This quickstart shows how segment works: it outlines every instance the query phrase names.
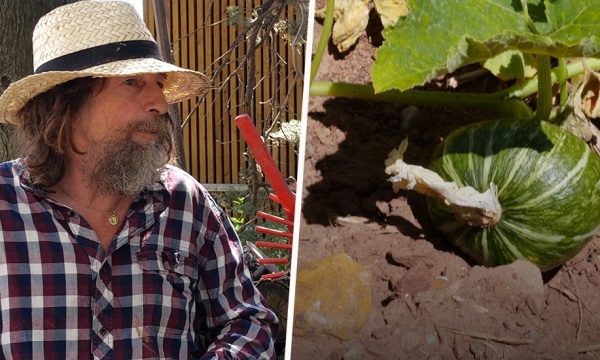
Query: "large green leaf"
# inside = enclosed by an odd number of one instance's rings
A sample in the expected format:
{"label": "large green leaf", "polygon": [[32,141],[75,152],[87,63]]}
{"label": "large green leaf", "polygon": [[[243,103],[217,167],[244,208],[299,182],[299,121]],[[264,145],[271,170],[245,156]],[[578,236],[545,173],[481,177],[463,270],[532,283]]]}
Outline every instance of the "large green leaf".
{"label": "large green leaf", "polygon": [[377,58],[372,71],[373,83],[376,93],[392,89],[405,90],[424,83],[432,78],[470,63],[481,62],[509,49],[519,50],[525,53],[543,54],[559,57],[600,57],[600,0],[553,0],[528,2],[528,12],[535,30],[531,28],[518,0],[414,0],[409,2],[410,15],[399,21],[395,27],[384,32],[385,40],[377,52]]}

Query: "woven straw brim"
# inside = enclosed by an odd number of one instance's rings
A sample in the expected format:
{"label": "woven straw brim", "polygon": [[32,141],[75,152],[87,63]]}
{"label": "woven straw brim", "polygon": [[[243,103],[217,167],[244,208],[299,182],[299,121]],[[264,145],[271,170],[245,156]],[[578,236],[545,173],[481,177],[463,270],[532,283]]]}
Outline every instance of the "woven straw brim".
{"label": "woven straw brim", "polygon": [[18,124],[20,120],[17,115],[26,103],[34,97],[59,85],[73,79],[85,77],[109,77],[130,76],[146,74],[161,73],[166,75],[163,89],[167,103],[172,104],[197,96],[202,98],[211,88],[210,80],[202,73],[186,69],[152,58],[139,58],[112,62],[88,68],[80,71],[58,72],[47,72],[28,76],[10,85],[0,97],[0,122]]}

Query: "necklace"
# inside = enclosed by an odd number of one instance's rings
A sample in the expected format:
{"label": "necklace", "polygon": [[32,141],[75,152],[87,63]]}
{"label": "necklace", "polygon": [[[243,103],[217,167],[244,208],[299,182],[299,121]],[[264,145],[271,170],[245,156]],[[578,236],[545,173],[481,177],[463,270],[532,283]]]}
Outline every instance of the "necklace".
{"label": "necklace", "polygon": [[111,225],[115,226],[121,221],[116,213],[116,208],[110,212],[110,217],[109,215],[108,221]]}
{"label": "necklace", "polygon": [[121,197],[113,210],[102,210],[94,208],[79,201],[74,198],[69,194],[57,186],[56,188],[63,194],[71,200],[76,203],[90,210],[100,213],[106,213],[109,215],[107,220],[110,225],[115,226],[120,223],[120,219],[117,213],[118,208],[123,198]]}

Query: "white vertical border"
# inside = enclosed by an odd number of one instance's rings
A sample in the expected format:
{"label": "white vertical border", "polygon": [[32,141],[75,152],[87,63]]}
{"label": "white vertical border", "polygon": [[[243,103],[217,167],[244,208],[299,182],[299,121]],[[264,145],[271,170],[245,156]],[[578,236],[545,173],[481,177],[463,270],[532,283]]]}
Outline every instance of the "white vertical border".
{"label": "white vertical border", "polygon": [[[144,0],[120,0],[131,4],[136,10],[136,11],[142,20],[144,20]],[[103,1],[113,1],[111,0],[100,0]]]}
{"label": "white vertical border", "polygon": [[304,79],[302,99],[301,120],[301,128],[296,189],[296,194],[292,255],[290,273],[290,282],[288,300],[287,322],[286,331],[286,341],[284,357],[285,360],[290,360],[292,347],[293,331],[294,309],[296,290],[297,263],[299,243],[299,236],[301,217],[305,154],[307,127],[307,119],[309,95],[310,83],[310,76],[313,48],[313,39],[315,0],[309,0],[309,5],[305,52],[305,60]]}
{"label": "white vertical border", "polygon": [[143,20],[144,18],[144,1],[142,0],[121,0],[127,2],[134,6],[139,15]]}

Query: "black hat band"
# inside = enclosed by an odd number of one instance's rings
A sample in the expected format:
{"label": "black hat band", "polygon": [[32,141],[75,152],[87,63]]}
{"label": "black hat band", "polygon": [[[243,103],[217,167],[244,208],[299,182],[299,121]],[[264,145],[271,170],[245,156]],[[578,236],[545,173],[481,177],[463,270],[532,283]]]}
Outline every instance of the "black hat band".
{"label": "black hat band", "polygon": [[132,40],[101,45],[81,50],[55,58],[43,64],[36,69],[35,74],[38,74],[50,71],[77,71],[99,65],[116,61],[138,58],[151,58],[163,60],[160,50],[155,42],[146,40]]}

